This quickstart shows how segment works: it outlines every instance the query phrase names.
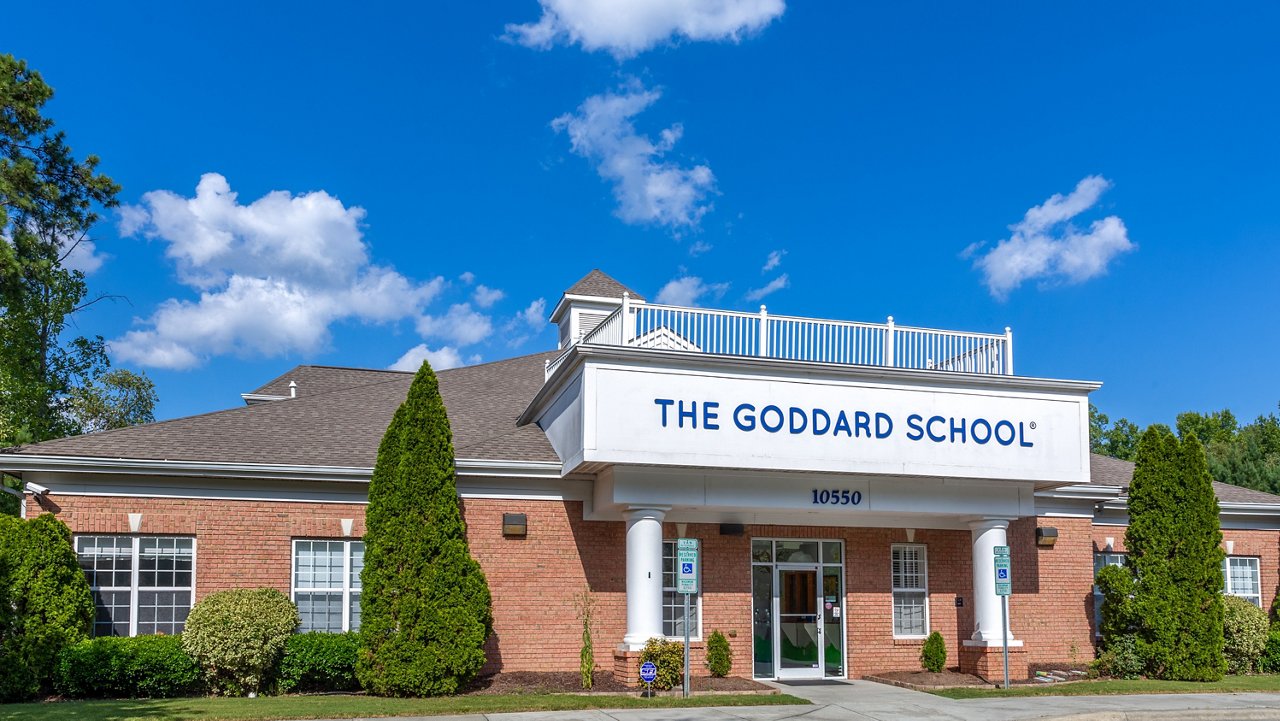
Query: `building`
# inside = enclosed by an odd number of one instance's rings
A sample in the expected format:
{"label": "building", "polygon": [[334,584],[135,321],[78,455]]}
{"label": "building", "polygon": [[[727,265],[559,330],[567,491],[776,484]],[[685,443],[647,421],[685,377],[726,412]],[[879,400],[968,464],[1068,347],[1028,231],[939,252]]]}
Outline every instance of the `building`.
{"label": "building", "polygon": [[[1088,395],[1099,383],[1015,376],[1011,333],[969,333],[847,322],[664,306],[649,302],[597,270],[564,292],[552,316],[560,331],[559,350],[438,373],[455,438],[458,483],[471,549],[490,579],[495,621],[488,671],[577,670],[581,628],[573,598],[588,588],[596,600],[596,657],[633,682],[638,648],[651,636],[681,637],[687,623],[698,648],[713,629],[729,636],[737,675],[784,679],[840,677],[919,668],[920,645],[931,630],[944,634],[950,659],[964,670],[996,678],[1006,631],[995,589],[994,547],[1010,546],[1013,572],[1008,635],[1014,676],[1045,666],[1085,663],[1094,656],[1094,568],[1121,558],[1131,464],[1089,454]],[[381,436],[413,377],[407,373],[303,365],[242,396],[245,404],[224,411],[32,445],[0,454],[0,469],[29,483],[28,513],[53,512],[69,524],[98,604],[96,634],[179,632],[193,600],[214,590],[265,585],[291,593],[308,631],[358,628],[366,488]],[[1280,584],[1280,496],[1217,484],[1228,559],[1226,590],[1266,607]],[[675,585],[676,538],[695,538],[702,547],[701,589],[687,618]]]}

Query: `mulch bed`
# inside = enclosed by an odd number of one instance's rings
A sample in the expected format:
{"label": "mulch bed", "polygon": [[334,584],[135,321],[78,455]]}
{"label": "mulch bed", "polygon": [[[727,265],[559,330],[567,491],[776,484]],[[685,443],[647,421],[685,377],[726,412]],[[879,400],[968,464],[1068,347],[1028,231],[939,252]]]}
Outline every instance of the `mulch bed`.
{"label": "mulch bed", "polygon": [[990,683],[974,675],[945,670],[937,673],[925,671],[897,671],[869,674],[867,678],[881,679],[924,687],[934,687],[939,688],[961,686],[990,686]]}
{"label": "mulch bed", "polygon": [[[583,693],[580,674],[575,672],[506,672],[478,678],[461,693],[467,694],[484,695],[537,693]],[[733,677],[719,678],[694,676],[691,689],[698,692],[709,691],[723,692],[744,691],[773,691],[769,687],[749,679]],[[640,690],[628,687],[618,681],[609,672],[596,672],[593,676],[593,686],[590,692],[606,693],[633,692]]]}

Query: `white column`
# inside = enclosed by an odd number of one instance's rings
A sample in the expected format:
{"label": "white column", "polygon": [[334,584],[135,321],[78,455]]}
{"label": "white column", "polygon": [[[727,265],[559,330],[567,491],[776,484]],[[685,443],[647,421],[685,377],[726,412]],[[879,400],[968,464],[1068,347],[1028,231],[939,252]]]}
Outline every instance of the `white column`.
{"label": "white column", "polygon": [[[1009,519],[986,519],[970,523],[972,537],[973,599],[975,630],[970,640],[963,643],[969,646],[998,646],[1002,644],[1004,631],[1002,617],[1001,598],[995,594],[994,579],[994,547],[1007,545],[1006,536]],[[1022,642],[1014,640],[1012,631],[1009,631],[1010,646],[1020,646]]]}
{"label": "white column", "polygon": [[630,509],[623,514],[627,523],[626,544],[627,631],[622,645],[629,650],[639,650],[650,638],[662,636],[662,522],[666,512],[664,508]]}

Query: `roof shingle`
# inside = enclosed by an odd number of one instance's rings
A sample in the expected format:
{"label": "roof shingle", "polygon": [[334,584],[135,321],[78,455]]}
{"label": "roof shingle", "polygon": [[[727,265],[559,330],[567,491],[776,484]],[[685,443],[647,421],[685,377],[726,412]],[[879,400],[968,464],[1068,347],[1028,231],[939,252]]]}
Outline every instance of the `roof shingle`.
{"label": "roof shingle", "polygon": [[[1134,462],[1109,457],[1098,454],[1091,454],[1090,462],[1092,482],[1096,484],[1122,488],[1126,494],[1132,479]],[[1272,505],[1280,505],[1280,496],[1256,490],[1214,481],[1213,487],[1219,502],[1230,503],[1242,503]]]}
{"label": "roof shingle", "polygon": [[568,295],[592,296],[610,298],[621,298],[625,292],[633,299],[645,301],[644,297],[598,269],[594,269],[564,292]]}

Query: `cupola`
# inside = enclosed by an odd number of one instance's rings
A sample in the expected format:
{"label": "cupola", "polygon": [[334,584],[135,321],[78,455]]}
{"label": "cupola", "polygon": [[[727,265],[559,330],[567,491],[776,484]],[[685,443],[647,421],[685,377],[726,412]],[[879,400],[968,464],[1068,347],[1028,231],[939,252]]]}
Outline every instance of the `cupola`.
{"label": "cupola", "polygon": [[634,291],[597,269],[593,270],[566,290],[554,309],[551,319],[559,328],[559,348],[564,349],[579,342],[613,312],[621,306],[624,294],[629,295],[630,301],[643,303],[645,299]]}

